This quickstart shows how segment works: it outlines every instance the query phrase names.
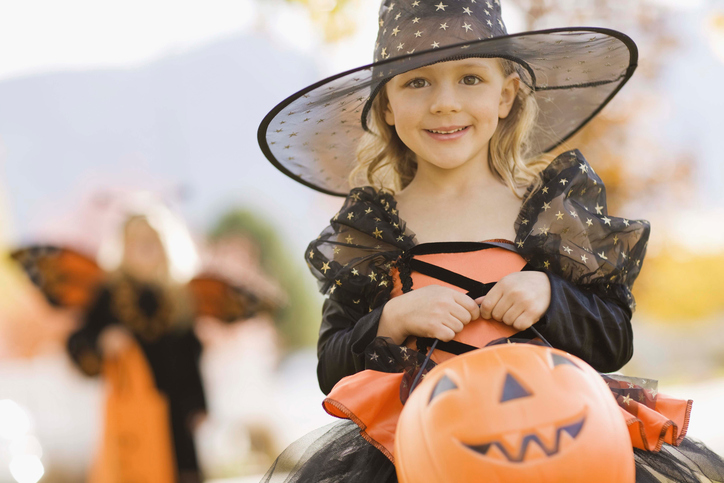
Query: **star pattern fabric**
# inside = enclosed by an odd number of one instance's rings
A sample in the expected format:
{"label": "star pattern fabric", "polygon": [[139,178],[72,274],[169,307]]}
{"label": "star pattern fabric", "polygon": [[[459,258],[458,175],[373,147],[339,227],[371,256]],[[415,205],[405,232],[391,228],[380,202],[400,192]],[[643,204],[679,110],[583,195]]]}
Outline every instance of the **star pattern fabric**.
{"label": "star pattern fabric", "polygon": [[630,289],[639,273],[646,252],[650,231],[649,221],[613,217],[607,214],[605,186],[593,169],[577,149],[560,155],[541,173],[543,187],[530,195],[522,207],[516,225],[516,247],[534,268],[551,271],[579,285],[588,286],[596,290],[612,294],[624,300],[633,310],[636,306]]}
{"label": "star pattern fabric", "polygon": [[352,190],[342,207],[319,237],[310,244],[306,251],[306,261],[314,276],[318,279],[321,292],[368,311],[384,302],[392,288],[391,271],[401,254],[416,245],[415,235],[407,229],[396,208],[396,202],[392,194],[369,187],[364,187]]}
{"label": "star pattern fabric", "polygon": [[[398,0],[382,2],[379,14],[380,19],[378,37],[375,46],[374,63],[404,54],[412,54],[417,51],[427,50],[441,44],[450,45],[499,36],[507,35],[507,31],[503,23],[500,2],[472,2],[468,0],[450,0],[446,2],[418,1],[407,2]],[[390,44],[403,47],[390,49]],[[420,28],[412,28],[413,24]]]}
{"label": "star pattern fabric", "polygon": [[[541,174],[542,184],[537,190],[532,185],[515,224],[517,249],[533,268],[551,272],[590,290],[616,298],[633,309],[635,304],[631,288],[639,272],[645,255],[650,229],[648,221],[613,217],[608,215],[604,184],[578,150],[559,155]],[[306,262],[319,283],[321,292],[367,312],[388,300],[392,285],[392,271],[404,254],[418,243],[414,234],[399,215],[394,197],[389,193],[369,187],[353,189],[331,223],[306,249]]]}
{"label": "star pattern fabric", "polygon": [[372,102],[385,83],[395,75],[440,61],[480,56],[506,58],[516,62],[524,87],[538,101],[540,112],[532,137],[532,154],[548,151],[572,135],[593,117],[615,94],[634,72],[638,52],[632,41],[623,34],[606,29],[572,28],[508,35],[502,19],[500,2],[475,0],[385,0],[380,8],[379,31],[373,57],[374,63],[328,78],[288,98],[268,114],[259,129],[260,146],[268,159],[287,175],[313,189],[345,197],[350,188],[348,178],[356,163],[355,154],[366,129]]}

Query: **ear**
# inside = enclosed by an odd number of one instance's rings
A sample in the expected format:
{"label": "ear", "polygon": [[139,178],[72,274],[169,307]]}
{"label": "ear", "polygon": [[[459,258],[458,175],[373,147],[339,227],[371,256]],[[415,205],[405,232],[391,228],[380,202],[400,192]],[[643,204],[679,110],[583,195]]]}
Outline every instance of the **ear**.
{"label": "ear", "polygon": [[395,124],[395,119],[394,114],[391,108],[389,101],[387,101],[385,109],[384,107],[384,112],[385,122],[390,126],[394,126]]}
{"label": "ear", "polygon": [[501,92],[501,97],[499,107],[499,118],[502,119],[507,118],[511,110],[520,87],[520,76],[516,73],[511,73],[504,81]]}

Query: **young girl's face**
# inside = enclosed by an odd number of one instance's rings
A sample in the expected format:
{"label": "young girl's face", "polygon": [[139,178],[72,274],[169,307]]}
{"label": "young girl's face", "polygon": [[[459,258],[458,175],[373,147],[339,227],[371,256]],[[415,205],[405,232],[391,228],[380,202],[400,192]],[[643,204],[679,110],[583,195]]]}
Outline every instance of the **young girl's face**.
{"label": "young girl's face", "polygon": [[132,219],[127,223],[124,233],[124,249],[122,267],[135,276],[143,280],[150,280],[156,274],[165,267],[166,255],[158,233],[149,225],[147,221],[140,219]]}
{"label": "young girl's face", "polygon": [[385,112],[385,121],[394,128],[401,140],[417,156],[418,170],[426,163],[442,169],[455,169],[469,162],[487,162],[489,142],[497,127],[499,119],[507,117],[511,109],[520,83],[517,74],[505,76],[498,59],[478,58],[469,58],[461,60],[443,62],[420,68],[394,77],[386,86],[389,103]]}

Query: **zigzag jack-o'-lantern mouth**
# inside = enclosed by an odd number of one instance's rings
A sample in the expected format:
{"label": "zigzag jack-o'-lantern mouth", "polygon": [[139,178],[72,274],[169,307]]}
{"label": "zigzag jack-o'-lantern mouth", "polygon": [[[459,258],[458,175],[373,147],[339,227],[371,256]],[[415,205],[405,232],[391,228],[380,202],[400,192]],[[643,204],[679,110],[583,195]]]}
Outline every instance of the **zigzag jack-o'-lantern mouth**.
{"label": "zigzag jack-o'-lantern mouth", "polygon": [[489,452],[492,448],[496,448],[509,462],[520,463],[524,461],[530,444],[537,444],[548,457],[552,456],[558,453],[562,449],[561,446],[562,437],[564,433],[568,434],[571,439],[575,439],[580,433],[586,420],[585,414],[576,422],[563,426],[557,428],[553,444],[546,444],[537,433],[528,433],[523,437],[517,454],[513,454],[504,443],[498,441],[477,445],[471,445],[463,443],[466,447],[482,455],[487,457]]}

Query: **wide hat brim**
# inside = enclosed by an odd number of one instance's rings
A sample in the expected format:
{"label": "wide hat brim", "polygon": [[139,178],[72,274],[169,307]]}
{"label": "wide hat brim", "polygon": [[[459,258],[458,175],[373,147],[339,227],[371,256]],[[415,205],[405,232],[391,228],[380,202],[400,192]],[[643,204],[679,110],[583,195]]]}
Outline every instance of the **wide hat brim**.
{"label": "wide hat brim", "polygon": [[633,75],[638,63],[638,50],[632,39],[618,31],[600,28],[577,27],[525,32],[457,44],[388,59],[331,76],[292,95],[276,106],[263,120],[258,130],[258,142],[266,157],[282,172],[306,186],[331,195],[346,196],[350,189],[348,178],[355,165],[358,144],[365,131],[362,120],[380,86],[398,74],[438,62],[473,57],[504,58],[515,61],[522,80],[539,103],[539,116],[532,134],[531,154],[539,154],[552,150],[575,134],[603,109]]}

